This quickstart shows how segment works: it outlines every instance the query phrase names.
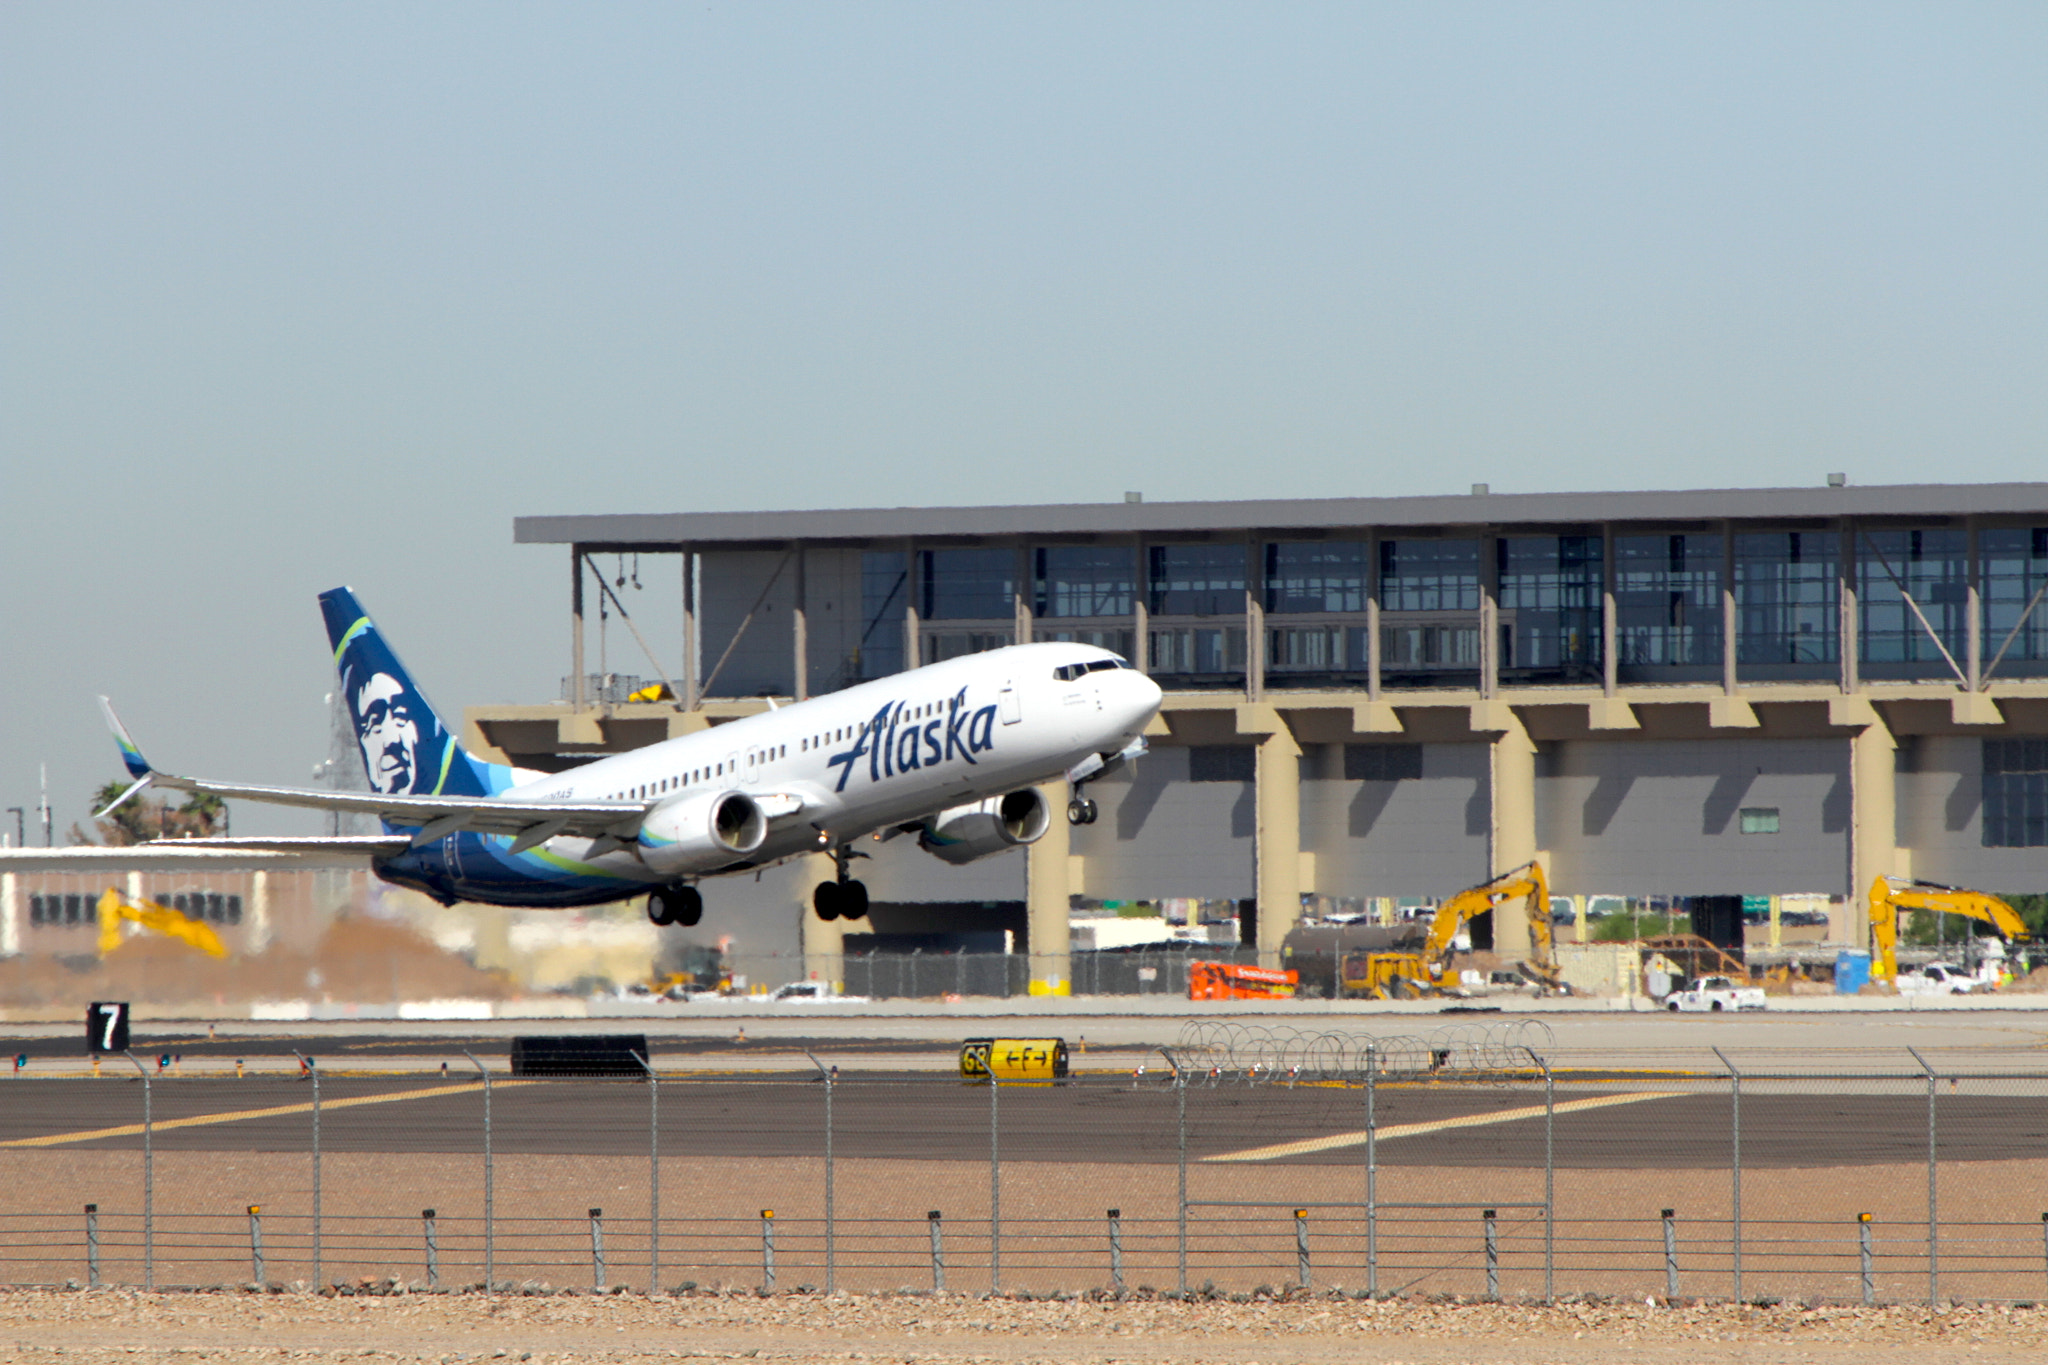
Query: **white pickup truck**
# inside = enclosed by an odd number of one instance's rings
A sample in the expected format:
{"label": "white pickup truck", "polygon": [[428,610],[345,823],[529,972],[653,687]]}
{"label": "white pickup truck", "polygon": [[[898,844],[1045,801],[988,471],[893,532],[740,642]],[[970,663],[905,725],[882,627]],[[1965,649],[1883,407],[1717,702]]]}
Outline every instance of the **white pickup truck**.
{"label": "white pickup truck", "polygon": [[1967,975],[1959,968],[1950,964],[1930,963],[1918,969],[1900,972],[1894,981],[1900,995],[1938,994],[1969,994],[1981,984],[1977,979]]}
{"label": "white pickup truck", "polygon": [[835,994],[824,983],[810,982],[795,982],[778,987],[770,996],[771,1003],[799,1003],[844,1004],[867,1003],[867,997]]}
{"label": "white pickup truck", "polygon": [[1689,989],[1675,992],[1667,997],[1666,1005],[1670,1011],[1709,1012],[1760,1010],[1766,1009],[1766,996],[1761,988],[1737,985],[1731,978],[1723,976],[1700,977]]}

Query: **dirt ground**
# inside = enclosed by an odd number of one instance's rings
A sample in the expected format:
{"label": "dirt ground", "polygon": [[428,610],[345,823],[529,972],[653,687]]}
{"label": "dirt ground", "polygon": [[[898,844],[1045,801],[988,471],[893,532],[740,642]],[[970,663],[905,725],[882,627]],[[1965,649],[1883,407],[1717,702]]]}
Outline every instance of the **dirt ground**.
{"label": "dirt ground", "polygon": [[1192,1362],[1206,1365],[1322,1365],[1337,1362],[1514,1365],[1686,1365],[1691,1362],[1862,1362],[1909,1358],[1919,1365],[2048,1359],[2048,1310],[2037,1308],[1828,1308],[1569,1303],[1545,1309],[1520,1305],[1307,1298],[1282,1302],[1024,1301],[952,1296],[697,1295],[652,1299],[634,1295],[318,1297],[299,1293],[0,1292],[0,1346],[7,1360],[35,1365],[231,1360],[568,1363],[746,1359],[785,1362]]}

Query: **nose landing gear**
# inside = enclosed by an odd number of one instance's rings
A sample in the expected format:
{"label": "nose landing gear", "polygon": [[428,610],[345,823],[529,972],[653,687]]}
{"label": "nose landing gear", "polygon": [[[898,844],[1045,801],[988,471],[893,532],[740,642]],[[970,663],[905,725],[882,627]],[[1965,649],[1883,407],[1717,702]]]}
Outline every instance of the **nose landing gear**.
{"label": "nose landing gear", "polygon": [[1081,796],[1077,793],[1070,799],[1067,809],[1067,818],[1072,826],[1091,825],[1096,822],[1099,814],[1099,807],[1094,799]]}
{"label": "nose landing gear", "polygon": [[650,921],[657,926],[678,925],[687,927],[699,924],[703,913],[703,897],[696,887],[678,883],[670,886],[656,888],[649,896],[646,910]]}
{"label": "nose landing gear", "polygon": [[821,921],[829,922],[836,919],[855,920],[866,918],[870,898],[863,882],[849,878],[849,864],[853,858],[866,858],[867,854],[850,850],[842,846],[833,848],[830,853],[835,862],[836,880],[818,883],[813,892],[813,907]]}

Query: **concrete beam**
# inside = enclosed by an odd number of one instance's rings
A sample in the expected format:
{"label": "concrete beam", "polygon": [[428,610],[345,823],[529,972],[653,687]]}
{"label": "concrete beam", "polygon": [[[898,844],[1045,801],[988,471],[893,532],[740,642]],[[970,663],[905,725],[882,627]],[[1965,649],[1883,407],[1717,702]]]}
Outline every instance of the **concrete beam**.
{"label": "concrete beam", "polygon": [[1588,728],[1595,731],[1622,731],[1639,730],[1642,726],[1633,708],[1628,702],[1612,697],[1604,697],[1587,702]]}
{"label": "concrete beam", "polygon": [[1469,704],[1468,725],[1473,732],[1499,734],[1522,731],[1521,723],[1515,714],[1511,703],[1498,699],[1486,699]]}
{"label": "concrete beam", "polygon": [[1752,705],[1741,697],[1728,695],[1708,698],[1708,726],[1713,729],[1758,729],[1761,723]]}
{"label": "concrete beam", "polygon": [[1828,722],[1831,726],[1856,729],[1882,725],[1882,721],[1870,700],[1864,695],[1854,694],[1828,698]]}
{"label": "concrete beam", "polygon": [[557,721],[557,744],[563,747],[603,747],[606,742],[599,713],[592,710],[574,710],[559,717]]}
{"label": "concrete beam", "polygon": [[1959,726],[1997,726],[2005,723],[2005,717],[1996,699],[1981,692],[1957,693],[1950,700],[1951,722]]}
{"label": "concrete beam", "polygon": [[1352,707],[1352,731],[1361,734],[1394,734],[1403,733],[1405,728],[1396,708],[1385,701],[1368,701]]}

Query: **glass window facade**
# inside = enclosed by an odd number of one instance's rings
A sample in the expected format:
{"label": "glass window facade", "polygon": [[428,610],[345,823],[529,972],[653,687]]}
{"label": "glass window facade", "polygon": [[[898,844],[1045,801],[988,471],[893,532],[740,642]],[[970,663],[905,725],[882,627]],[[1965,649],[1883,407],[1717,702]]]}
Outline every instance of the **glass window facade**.
{"label": "glass window facade", "polygon": [[1625,678],[1642,669],[1697,669],[1717,675],[1724,655],[1719,584],[1723,566],[1723,538],[1717,534],[1686,533],[1614,537],[1618,667]]}
{"label": "glass window facade", "polygon": [[1601,663],[1601,597],[1604,581],[1604,545],[1600,536],[1504,537],[1497,541],[1498,589],[1503,641],[1501,668],[1521,674],[1525,680],[1549,679],[1574,680],[1598,673]]}
{"label": "glass window facade", "polygon": [[1985,847],[2048,847],[2048,739],[1987,739],[1982,742],[1982,785],[1981,844]]}
{"label": "glass window facade", "polygon": [[1934,639],[1905,599],[1908,593],[1958,665],[1966,652],[1968,556],[1967,534],[1960,527],[1859,532],[1855,548],[1858,601],[1858,655],[1861,675],[1872,679],[1956,676]]}
{"label": "glass window facade", "polygon": [[1835,532],[1798,531],[1737,534],[1734,538],[1734,582],[1739,628],[1737,665],[1743,676],[1758,678],[1810,676],[1839,660],[1838,560],[1840,539]]}
{"label": "glass window facade", "polygon": [[879,678],[904,669],[904,623],[909,602],[907,556],[900,551],[868,551],[862,555],[862,592],[863,602],[861,634],[855,645],[855,676],[864,679]]}
{"label": "glass window facade", "polygon": [[[1983,666],[1993,678],[2048,675],[2048,590],[2048,527],[1984,529],[1979,534]],[[2002,646],[2006,650],[1994,673],[1989,671]]]}
{"label": "glass window facade", "polygon": [[1134,615],[1136,555],[1133,546],[1048,546],[1034,550],[1035,613],[1042,618],[1074,618]]}
{"label": "glass window facade", "polygon": [[918,551],[920,617],[925,620],[1004,620],[1015,616],[1014,590],[1018,558],[1016,552],[1007,548],[968,548]]}
{"label": "glass window facade", "polygon": [[1475,539],[1445,539],[1381,541],[1382,609],[1388,611],[1477,611],[1480,600],[1480,542]]}
{"label": "glass window facade", "polygon": [[1242,615],[1246,610],[1247,549],[1243,544],[1188,545],[1156,545],[1148,547],[1148,610],[1157,615],[1188,616]]}
{"label": "glass window facade", "polygon": [[1369,587],[1369,545],[1364,542],[1275,542],[1265,546],[1264,606],[1268,613],[1362,613],[1366,610]]}

